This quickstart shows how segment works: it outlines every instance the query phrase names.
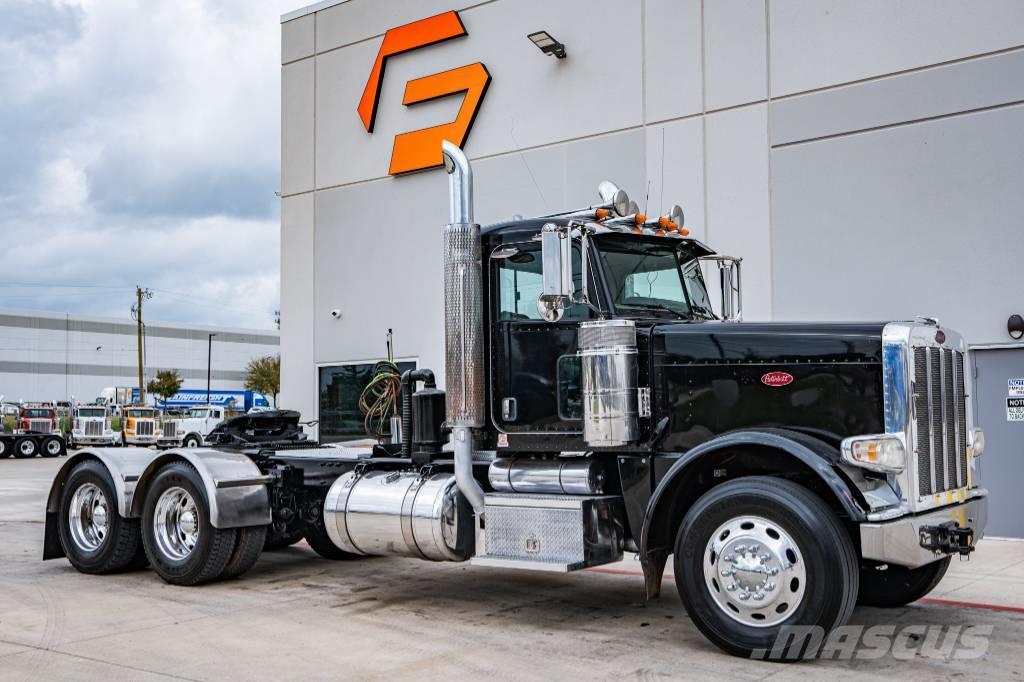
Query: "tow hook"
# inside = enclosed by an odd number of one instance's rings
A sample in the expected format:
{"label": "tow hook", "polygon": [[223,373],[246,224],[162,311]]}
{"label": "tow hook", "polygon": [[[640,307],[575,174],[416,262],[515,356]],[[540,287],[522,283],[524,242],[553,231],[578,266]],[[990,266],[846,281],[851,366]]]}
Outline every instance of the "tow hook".
{"label": "tow hook", "polygon": [[925,526],[920,528],[919,534],[920,546],[925,549],[946,554],[957,553],[963,557],[967,556],[976,549],[974,545],[974,533],[972,528],[960,528],[955,521],[949,521],[936,526]]}

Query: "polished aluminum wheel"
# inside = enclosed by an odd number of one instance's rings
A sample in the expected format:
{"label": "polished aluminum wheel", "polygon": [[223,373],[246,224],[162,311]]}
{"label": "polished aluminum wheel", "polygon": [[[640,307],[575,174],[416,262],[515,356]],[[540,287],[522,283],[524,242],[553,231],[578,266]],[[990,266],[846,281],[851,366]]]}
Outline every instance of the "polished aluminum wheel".
{"label": "polished aluminum wheel", "polygon": [[61,445],[59,441],[54,439],[48,441],[45,445],[46,450],[48,455],[54,456],[59,455],[61,449]]}
{"label": "polished aluminum wheel", "polygon": [[733,620],[748,626],[765,627],[776,625],[786,620],[796,611],[803,598],[806,587],[806,571],[802,554],[797,544],[780,525],[761,517],[745,516],[734,518],[720,526],[711,537],[705,549],[703,563],[706,586],[717,605]]}
{"label": "polished aluminum wheel", "polygon": [[162,493],[156,504],[153,519],[154,536],[159,549],[168,558],[179,561],[187,558],[197,543],[199,535],[199,516],[195,502],[190,493],[180,487],[172,487]]}
{"label": "polished aluminum wheel", "polygon": [[101,546],[108,532],[109,519],[107,501],[101,489],[93,483],[85,483],[74,492],[69,509],[69,526],[71,538],[78,549],[85,552],[94,552]]}

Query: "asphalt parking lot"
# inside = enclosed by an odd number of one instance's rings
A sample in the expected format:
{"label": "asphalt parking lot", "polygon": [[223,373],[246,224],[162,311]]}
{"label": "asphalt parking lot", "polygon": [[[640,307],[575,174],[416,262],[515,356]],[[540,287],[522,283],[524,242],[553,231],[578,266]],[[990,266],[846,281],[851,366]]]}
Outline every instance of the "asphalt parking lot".
{"label": "asphalt parking lot", "polygon": [[688,620],[669,578],[661,599],[645,605],[637,566],[629,560],[606,570],[567,575],[536,574],[387,558],[342,562],[324,561],[303,545],[263,555],[253,570],[239,580],[194,588],[167,586],[149,571],[102,577],[80,575],[64,560],[41,562],[45,495],[54,472],[64,460],[0,460],[0,680],[74,679],[78,680],[413,679],[611,679],[632,678],[819,679],[884,678],[909,679],[1024,679],[1024,542],[985,540],[971,562],[956,562],[930,600],[894,610],[858,608],[852,622],[858,625],[928,626],[992,628],[982,655],[966,658],[924,655],[913,634],[904,639],[900,655],[808,662],[792,665],[731,658],[711,646]]}

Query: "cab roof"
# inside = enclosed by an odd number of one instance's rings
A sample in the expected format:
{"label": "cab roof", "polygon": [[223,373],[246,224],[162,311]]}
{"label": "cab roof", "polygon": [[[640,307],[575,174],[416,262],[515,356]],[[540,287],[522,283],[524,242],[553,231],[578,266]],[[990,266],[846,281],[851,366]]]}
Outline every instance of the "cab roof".
{"label": "cab roof", "polygon": [[[527,236],[531,236],[540,232],[545,224],[550,223],[561,226],[567,225],[572,218],[568,216],[548,216],[513,220],[486,225],[481,228],[481,237],[490,238],[500,243],[507,243],[511,241],[518,241]],[[668,237],[652,235],[635,234],[627,231],[615,232],[591,235],[593,239],[598,240],[611,236],[620,236],[633,239],[673,244],[684,244],[688,246],[688,250],[695,258],[715,254],[715,251],[698,240],[686,237]]]}

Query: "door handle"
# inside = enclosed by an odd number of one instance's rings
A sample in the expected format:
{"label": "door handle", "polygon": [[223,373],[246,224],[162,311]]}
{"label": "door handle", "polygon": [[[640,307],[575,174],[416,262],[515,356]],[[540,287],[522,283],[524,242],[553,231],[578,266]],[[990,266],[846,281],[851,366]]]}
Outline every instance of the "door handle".
{"label": "door handle", "polygon": [[507,397],[502,399],[502,419],[506,422],[514,422],[517,418],[517,400],[513,397]]}

